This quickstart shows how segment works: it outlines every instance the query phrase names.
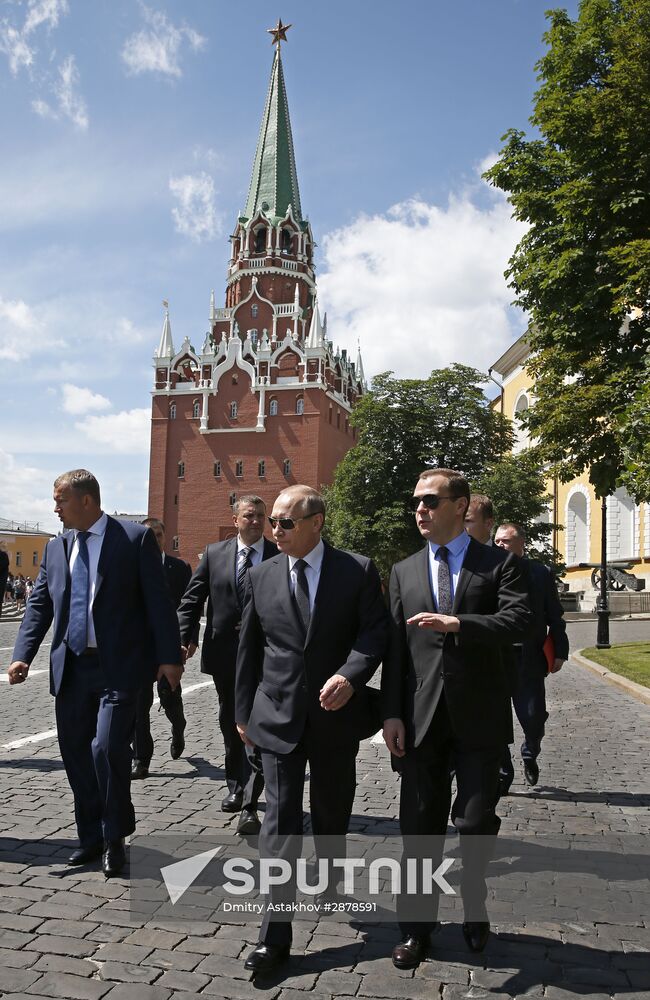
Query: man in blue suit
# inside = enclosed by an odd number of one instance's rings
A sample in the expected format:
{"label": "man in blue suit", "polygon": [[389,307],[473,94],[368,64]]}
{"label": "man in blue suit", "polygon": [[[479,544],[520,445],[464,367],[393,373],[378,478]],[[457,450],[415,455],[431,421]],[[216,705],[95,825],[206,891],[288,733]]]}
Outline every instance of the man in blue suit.
{"label": "man in blue suit", "polygon": [[137,691],[146,683],[165,676],[173,689],[179,684],[182,671],[179,631],[175,611],[165,580],[160,555],[153,533],[142,525],[116,520],[102,512],[99,483],[87,470],[75,470],[60,475],[54,483],[54,507],[66,530],[47,544],[34,590],[18,635],[8,673],[10,684],[23,682],[49,627],[53,625],[50,659],[50,691],[54,695],[59,747],[74,799],[79,846],[68,859],[71,865],[85,864],[101,856],[105,877],[120,875],[125,863],[124,838],[135,830],[135,816],[130,793],[130,740],[134,724]]}

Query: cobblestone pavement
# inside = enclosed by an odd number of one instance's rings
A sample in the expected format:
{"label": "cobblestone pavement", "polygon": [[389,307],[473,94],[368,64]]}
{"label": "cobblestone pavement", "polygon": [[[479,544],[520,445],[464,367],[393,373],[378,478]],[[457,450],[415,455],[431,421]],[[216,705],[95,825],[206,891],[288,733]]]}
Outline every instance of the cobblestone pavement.
{"label": "cobblestone pavement", "polygon": [[[646,878],[620,884],[626,903],[615,922],[596,897],[573,898],[585,891],[568,886],[550,900],[551,912],[518,918],[501,900],[492,907],[492,935],[485,953],[475,957],[466,952],[458,923],[445,924],[433,939],[428,959],[414,971],[397,972],[389,957],[397,932],[393,925],[297,921],[291,962],[272,977],[250,983],[242,961],[256,937],[256,925],[130,921],[128,881],[106,880],[95,870],[68,870],[63,861],[75,841],[71,798],[59,758],[46,666],[49,648],[44,646],[25,685],[11,688],[0,680],[0,996],[125,1000],[189,1000],[197,996],[245,1000],[256,995],[282,1000],[324,1000],[331,997],[392,998],[440,997],[444,1000],[495,996],[625,998],[650,997],[650,894]],[[650,792],[648,777],[650,709],[576,665],[569,665],[547,683],[551,713],[542,758],[540,784],[533,790],[524,783],[519,761],[511,794],[500,803],[501,839],[521,834],[590,837],[592,842],[647,833]],[[169,732],[163,714],[152,713],[156,750],[149,780],[133,785],[139,832],[212,833],[231,829],[237,819],[221,812],[223,748],[216,731],[216,693],[199,673],[196,657],[186,673],[187,750],[176,763],[168,755]],[[395,832],[399,787],[382,744],[365,741],[361,748],[353,825],[356,831]],[[612,622],[612,641],[633,641],[650,635],[650,622]],[[0,622],[0,668],[6,670],[17,625]],[[596,623],[569,625],[573,649],[594,643]],[[524,913],[527,883],[523,875],[511,890]]]}

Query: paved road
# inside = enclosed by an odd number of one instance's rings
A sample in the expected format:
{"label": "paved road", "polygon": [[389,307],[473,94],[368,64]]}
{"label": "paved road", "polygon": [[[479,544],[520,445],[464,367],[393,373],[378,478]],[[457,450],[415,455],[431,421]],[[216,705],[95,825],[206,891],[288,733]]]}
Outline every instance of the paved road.
{"label": "paved road", "polygon": [[[324,1000],[331,997],[390,998],[528,996],[560,1000],[572,996],[637,998],[650,996],[650,944],[648,871],[615,866],[601,879],[547,871],[543,877],[551,888],[541,909],[533,900],[541,879],[514,864],[509,891],[491,904],[494,934],[483,956],[468,956],[457,923],[446,923],[433,941],[429,959],[414,972],[397,973],[389,960],[396,928],[355,922],[301,921],[296,923],[295,954],[284,972],[252,985],[241,962],[256,937],[256,923],[235,925],[130,919],[128,882],[105,879],[96,871],[71,871],[62,863],[74,839],[71,800],[55,741],[44,648],[26,685],[0,688],[0,996],[132,1000],[189,1000],[198,996],[245,1000],[256,995],[282,1000]],[[524,834],[540,844],[550,837],[579,849],[574,856],[584,861],[586,841],[611,861],[611,844],[617,844],[621,865],[648,830],[650,735],[650,709],[572,663],[548,681],[551,710],[538,788],[525,786],[519,767],[512,793],[500,804],[502,843],[513,847]],[[154,712],[153,731],[157,742],[151,777],[133,788],[140,833],[216,834],[230,830],[235,820],[221,812],[223,748],[216,734],[216,699],[211,685],[189,689],[204,682],[194,661],[186,674],[187,752],[178,762],[169,759],[167,721]],[[353,828],[371,833],[395,832],[399,786],[381,744],[366,740],[361,749]],[[612,641],[634,641],[650,635],[650,622],[613,622]],[[594,644],[594,622],[569,625],[572,648]],[[0,666],[6,668],[17,626],[0,622]],[[619,894],[616,915],[608,902],[610,892]],[[11,750],[6,747],[31,737],[38,737]]]}

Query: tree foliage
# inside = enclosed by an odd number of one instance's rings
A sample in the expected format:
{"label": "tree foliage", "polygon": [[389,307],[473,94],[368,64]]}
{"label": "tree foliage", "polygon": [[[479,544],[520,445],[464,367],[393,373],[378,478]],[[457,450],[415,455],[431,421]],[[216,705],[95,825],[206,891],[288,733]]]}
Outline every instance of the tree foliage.
{"label": "tree foliage", "polygon": [[352,421],[358,432],[358,442],[338,465],[333,485],[325,491],[328,505],[327,527],[328,537],[336,545],[371,555],[386,579],[393,562],[409,555],[423,544],[408,504],[418,477],[424,467],[447,467],[460,470],[472,481],[476,480],[487,466],[511,448],[513,440],[512,426],[507,419],[490,408],[481,388],[486,377],[474,369],[456,363],[449,368],[433,371],[427,379],[396,379],[390,371],[373,379],[371,390],[360,399],[353,412]]}
{"label": "tree foliage", "polygon": [[527,538],[527,553],[531,558],[535,558],[559,572],[562,567],[561,555],[553,545],[552,531],[561,527],[549,520],[547,516],[552,497],[547,490],[548,474],[533,448],[517,454],[506,455],[488,468],[476,483],[476,491],[488,495],[492,501],[495,513],[495,526],[508,521],[520,524],[525,530]]}
{"label": "tree foliage", "polygon": [[540,137],[528,139],[522,131],[508,131],[498,162],[485,174],[489,181],[507,193],[516,217],[530,225],[516,249],[506,274],[517,294],[517,301],[532,317],[529,340],[533,355],[528,367],[535,380],[536,400],[525,419],[546,460],[556,464],[561,480],[567,481],[587,469],[598,496],[608,494],[619,484],[627,459],[621,431],[629,417],[630,402],[644,392],[645,355],[650,343],[650,147],[646,133],[650,115],[650,0],[581,0],[578,17],[574,22],[563,9],[548,12],[547,51],[537,66],[540,84],[531,121]]}

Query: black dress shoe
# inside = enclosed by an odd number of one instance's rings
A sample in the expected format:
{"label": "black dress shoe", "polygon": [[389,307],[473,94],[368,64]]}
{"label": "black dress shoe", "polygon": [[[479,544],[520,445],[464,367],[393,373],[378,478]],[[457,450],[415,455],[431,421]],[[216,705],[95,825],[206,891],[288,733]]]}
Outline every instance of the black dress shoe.
{"label": "black dress shoe", "polygon": [[470,951],[477,953],[483,951],[487,943],[490,932],[490,925],[489,921],[465,921],[462,926],[463,934],[467,945]]}
{"label": "black dress shoe", "polygon": [[102,858],[102,869],[106,878],[115,877],[120,875],[126,863],[126,859],[124,843],[123,839],[105,842]]}
{"label": "black dress shoe", "polygon": [[392,962],[395,967],[401,969],[408,969],[417,967],[424,958],[429,944],[429,937],[420,937],[413,935],[407,935],[402,941],[393,948],[392,955]]}
{"label": "black dress shoe", "polygon": [[103,852],[103,842],[100,841],[93,844],[79,847],[72,852],[68,859],[68,865],[83,865],[91,862],[101,857]]}
{"label": "black dress shoe", "polygon": [[172,726],[172,738],[170,748],[170,755],[173,760],[180,758],[185,748],[184,732],[186,727],[186,720],[183,718],[181,723]]}
{"label": "black dress shoe", "polygon": [[241,792],[237,793],[231,793],[222,800],[221,807],[222,811],[229,812],[238,812],[241,810],[243,798],[243,794]]}
{"label": "black dress shoe", "polygon": [[524,773],[526,781],[529,785],[534,786],[538,783],[539,777],[539,766],[535,760],[523,760],[524,768]]}
{"label": "black dress shoe", "polygon": [[149,765],[141,761],[133,759],[131,770],[131,780],[137,780],[144,779],[149,776]]}
{"label": "black dress shoe", "polygon": [[254,809],[245,809],[241,811],[236,830],[237,834],[244,835],[255,835],[259,833],[261,828],[261,823]]}
{"label": "black dress shoe", "polygon": [[259,943],[255,948],[248,956],[244,964],[244,968],[255,975],[268,972],[288,960],[290,953],[290,945],[279,946],[269,944]]}

